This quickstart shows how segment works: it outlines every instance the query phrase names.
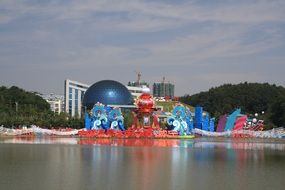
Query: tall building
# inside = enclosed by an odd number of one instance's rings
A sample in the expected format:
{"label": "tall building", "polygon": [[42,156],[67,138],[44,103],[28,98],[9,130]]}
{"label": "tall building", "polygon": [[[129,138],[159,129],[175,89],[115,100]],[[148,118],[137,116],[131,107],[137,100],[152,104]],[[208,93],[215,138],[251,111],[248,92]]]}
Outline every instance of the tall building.
{"label": "tall building", "polygon": [[63,112],[64,108],[64,97],[61,95],[56,95],[52,93],[51,94],[45,95],[39,95],[44,99],[50,104],[50,108],[52,112],[59,114],[62,112]]}
{"label": "tall building", "polygon": [[165,82],[165,78],[163,78],[163,81],[159,83],[154,83],[153,86],[153,96],[156,97],[168,97],[172,99],[173,97],[174,99],[174,88],[175,86],[169,82]]}
{"label": "tall building", "polygon": [[64,96],[65,108],[65,112],[69,114],[69,115],[73,117],[76,116],[81,117],[82,109],[82,105],[83,97],[86,91],[89,87],[89,85],[67,79],[64,83]]}

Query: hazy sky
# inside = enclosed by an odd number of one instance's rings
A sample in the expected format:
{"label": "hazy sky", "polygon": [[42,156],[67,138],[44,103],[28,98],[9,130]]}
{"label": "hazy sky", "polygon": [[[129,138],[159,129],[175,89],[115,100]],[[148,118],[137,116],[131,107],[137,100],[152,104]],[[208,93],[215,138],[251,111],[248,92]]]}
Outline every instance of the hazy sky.
{"label": "hazy sky", "polygon": [[61,0],[0,0],[0,85],[10,86],[15,85],[25,89],[46,93],[52,92],[63,95],[64,79],[70,79],[89,84],[105,79],[113,79],[125,84],[130,80],[136,80],[135,70],[142,72],[142,79],[150,83],[161,81],[163,76],[169,81],[175,84],[176,95],[192,94],[201,91],[226,83],[255,82],[267,82],[285,86],[285,0],[156,0]]}

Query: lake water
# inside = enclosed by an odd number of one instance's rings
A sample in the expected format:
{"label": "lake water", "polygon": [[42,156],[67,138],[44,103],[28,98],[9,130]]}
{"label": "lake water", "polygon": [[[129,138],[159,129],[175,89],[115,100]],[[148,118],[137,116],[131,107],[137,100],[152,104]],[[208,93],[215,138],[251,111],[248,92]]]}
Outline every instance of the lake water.
{"label": "lake water", "polygon": [[145,190],[154,189],[160,190],[177,189],[209,189],[213,190],[232,189],[242,190],[246,189],[271,190],[285,189],[285,140],[252,139],[202,138],[196,138],[192,140],[121,140],[101,139],[97,140],[73,138],[0,138],[0,190],[57,190],[112,189],[134,190],[139,189]]}

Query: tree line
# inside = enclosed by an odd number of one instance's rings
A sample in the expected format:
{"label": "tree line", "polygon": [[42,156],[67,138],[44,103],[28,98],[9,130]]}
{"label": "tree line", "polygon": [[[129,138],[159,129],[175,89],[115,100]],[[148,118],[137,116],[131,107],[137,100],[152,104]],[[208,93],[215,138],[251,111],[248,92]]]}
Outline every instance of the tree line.
{"label": "tree line", "polygon": [[250,115],[257,113],[259,114],[259,118],[265,120],[266,128],[269,129],[275,127],[285,126],[285,88],[281,86],[271,85],[267,83],[252,83],[244,82],[246,83],[235,84],[237,85],[229,84],[225,84],[218,87],[212,88],[207,91],[198,93],[193,95],[187,95],[180,97],[180,101],[187,104],[194,106],[201,106],[213,116],[218,119],[221,115],[230,113],[237,108],[241,108],[243,113]]}
{"label": "tree line", "polygon": [[43,127],[48,128],[70,127],[71,128],[83,128],[83,120],[79,118],[69,118],[67,113],[62,113],[58,115],[50,110],[50,105],[41,97],[34,92],[28,92],[15,86],[9,88],[2,86],[0,89],[0,125],[3,125],[7,127],[16,127],[20,125],[32,125],[32,124]]}

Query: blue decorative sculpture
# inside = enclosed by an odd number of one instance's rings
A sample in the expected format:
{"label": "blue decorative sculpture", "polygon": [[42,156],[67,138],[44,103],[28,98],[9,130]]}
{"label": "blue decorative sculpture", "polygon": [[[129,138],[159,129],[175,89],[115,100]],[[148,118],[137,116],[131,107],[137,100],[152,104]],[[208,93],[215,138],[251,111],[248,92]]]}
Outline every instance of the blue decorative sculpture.
{"label": "blue decorative sculpture", "polygon": [[203,107],[198,107],[200,106],[196,107],[195,108],[195,128],[202,129],[203,121]]}
{"label": "blue decorative sculpture", "polygon": [[179,105],[174,108],[174,109],[171,116],[169,118],[168,116],[167,122],[168,124],[171,128],[171,130],[178,132],[180,136],[187,135],[191,133],[193,126],[192,124],[191,126],[191,114],[190,110],[185,109],[185,107],[181,105]]}
{"label": "blue decorative sculpture", "polygon": [[94,125],[91,125],[91,129],[95,129],[96,130],[101,129],[105,129],[105,130],[109,128],[108,124],[108,120],[106,110],[104,109],[104,105],[99,103],[96,103],[91,111],[92,112],[91,121],[93,120],[93,122],[90,122]]}
{"label": "blue decorative sculpture", "polygon": [[109,119],[111,124],[110,127],[112,129],[120,130],[124,131],[125,130],[124,123],[124,117],[122,115],[120,108],[113,108],[109,113]]}
{"label": "blue decorative sculpture", "polygon": [[209,116],[207,113],[203,118],[202,126],[202,130],[207,131],[209,130]]}
{"label": "blue decorative sculpture", "polygon": [[214,132],[215,128],[215,118],[211,118],[210,120],[209,129],[210,132]]}
{"label": "blue decorative sculpture", "polygon": [[188,107],[187,109],[186,107],[186,122],[188,126],[188,129],[187,134],[193,133],[192,132],[193,128],[194,128],[192,116],[193,115]]}
{"label": "blue decorative sculpture", "polygon": [[124,123],[124,118],[122,115],[120,108],[113,108],[105,106],[104,105],[100,103],[96,103],[92,109],[90,114],[86,112],[85,117],[85,128],[88,130],[96,130],[103,129],[105,130],[110,129],[125,130]]}

